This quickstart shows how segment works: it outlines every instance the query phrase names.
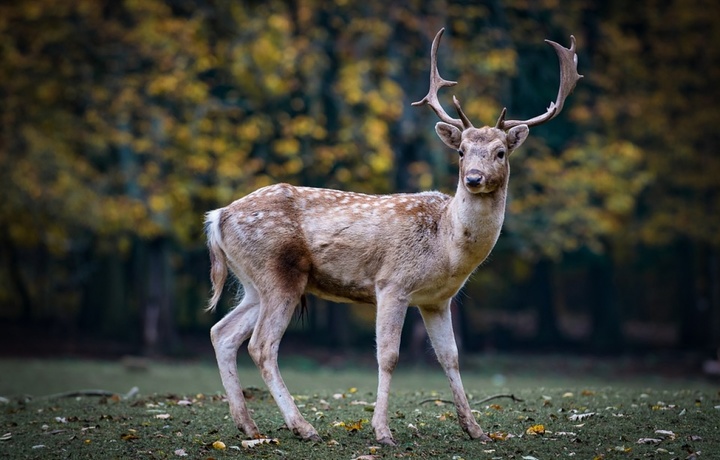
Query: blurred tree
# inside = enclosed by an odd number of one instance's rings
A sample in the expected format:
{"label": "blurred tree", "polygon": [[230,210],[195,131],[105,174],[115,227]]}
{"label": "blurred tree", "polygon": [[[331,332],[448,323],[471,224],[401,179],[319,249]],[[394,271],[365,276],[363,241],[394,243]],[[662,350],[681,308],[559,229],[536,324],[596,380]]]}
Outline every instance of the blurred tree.
{"label": "blurred tree", "polygon": [[[586,277],[587,297],[570,308],[593,317],[595,344],[620,343],[622,322],[631,314],[641,318],[683,318],[685,342],[701,347],[712,334],[720,344],[720,287],[717,275],[720,221],[717,147],[718,49],[717,5],[710,0],[617,2],[492,0],[479,3],[413,0],[402,4],[372,0],[363,2],[186,0],[100,1],[21,0],[0,5],[0,180],[4,198],[0,202],[0,303],[5,317],[50,320],[144,343],[147,351],[169,349],[176,345],[175,320],[188,328],[210,321],[189,304],[207,291],[202,230],[202,212],[223,205],[259,187],[279,181],[376,193],[456,188],[456,158],[436,138],[432,111],[409,107],[427,92],[429,44],[437,28],[448,27],[439,57],[443,77],[460,80],[455,92],[476,124],[493,124],[505,104],[512,119],[539,114],[555,96],[558,76],[553,51],[539,40],[544,36],[567,45],[570,32],[577,36],[582,80],[563,115],[536,129],[524,148],[515,154],[506,229],[497,250],[509,262],[492,267],[509,275],[499,290],[496,276],[478,277],[477,287],[490,291],[500,305],[534,309],[538,316],[537,336],[550,345],[558,338],[558,306],[566,296],[561,280],[568,270]],[[335,329],[352,315],[369,321],[367,311],[319,309],[328,316],[316,324]],[[651,292],[654,280],[664,280],[660,303]],[[619,274],[636,277],[642,289],[618,279]],[[698,335],[697,324],[714,324],[712,331]],[[440,94],[447,107],[453,91]],[[527,286],[527,292],[513,292],[512,285]],[[627,264],[638,267],[638,274],[628,272]]]}

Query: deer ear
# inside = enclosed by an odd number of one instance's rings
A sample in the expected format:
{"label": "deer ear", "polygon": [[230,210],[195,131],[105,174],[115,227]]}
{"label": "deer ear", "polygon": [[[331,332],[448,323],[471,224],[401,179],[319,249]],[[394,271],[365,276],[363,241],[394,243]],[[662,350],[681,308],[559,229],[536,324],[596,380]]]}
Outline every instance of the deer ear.
{"label": "deer ear", "polygon": [[436,132],[442,141],[449,147],[455,150],[459,150],[462,138],[462,132],[456,127],[447,123],[442,122],[438,122],[435,127]]}
{"label": "deer ear", "polygon": [[529,129],[527,125],[523,124],[512,128],[507,132],[507,142],[508,148],[511,153],[523,143],[527,138],[529,134]]}

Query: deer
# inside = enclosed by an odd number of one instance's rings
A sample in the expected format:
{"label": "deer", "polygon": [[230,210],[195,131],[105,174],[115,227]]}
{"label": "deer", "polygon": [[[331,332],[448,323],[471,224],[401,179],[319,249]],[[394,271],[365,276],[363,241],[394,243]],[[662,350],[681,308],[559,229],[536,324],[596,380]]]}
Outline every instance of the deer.
{"label": "deer", "polygon": [[453,332],[450,302],[478,266],[486,259],[498,239],[504,219],[510,169],[509,156],[526,140],[530,129],[556,117],[579,79],[574,35],[569,49],[546,39],[555,50],[560,63],[560,84],[557,97],[543,114],[527,120],[507,120],[504,108],[494,127],[475,128],[464,113],[457,98],[452,99],[459,118],[450,117],[439,103],[438,90],[458,83],[441,78],[437,65],[437,52],[444,28],[435,35],[431,49],[429,94],[412,106],[428,105],[440,119],[434,128],[441,141],[459,154],[459,179],[454,197],[437,191],[374,195],[280,183],[264,187],[205,215],[205,231],[209,250],[212,291],[207,310],[215,310],[230,270],[242,286],[243,296],[239,303],[211,328],[211,339],[232,418],[237,428],[251,438],[262,436],[249,412],[238,377],[237,354],[240,346],[248,340],[247,350],[281,412],[287,428],[302,440],[320,442],[318,431],[301,415],[277,367],[280,341],[298,306],[304,307],[307,293],[335,302],[370,304],[376,307],[376,351],[378,367],[377,396],[371,423],[377,441],[382,445],[396,446],[387,416],[391,378],[399,359],[401,332],[408,307],[418,307],[437,358],[448,379],[460,425],[470,438],[490,441],[472,414],[459,372],[459,355]]}

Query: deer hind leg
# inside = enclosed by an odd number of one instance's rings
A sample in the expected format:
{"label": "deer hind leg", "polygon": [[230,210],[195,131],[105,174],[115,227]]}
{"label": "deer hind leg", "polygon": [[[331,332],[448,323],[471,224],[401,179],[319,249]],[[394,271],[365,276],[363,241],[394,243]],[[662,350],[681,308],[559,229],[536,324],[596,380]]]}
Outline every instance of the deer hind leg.
{"label": "deer hind leg", "polygon": [[249,338],[256,324],[260,308],[259,300],[256,289],[249,283],[245,283],[244,287],[245,293],[241,303],[227,314],[224,318],[213,326],[211,330],[211,337],[214,348],[222,382],[227,394],[231,415],[237,427],[247,435],[251,437],[258,437],[260,434],[257,426],[249,414],[238,377],[237,366],[237,352],[242,343]]}
{"label": "deer hind leg", "polygon": [[284,382],[280,373],[277,360],[280,341],[300,300],[302,290],[283,293],[276,292],[262,297],[261,312],[249,343],[248,350],[253,360],[261,372],[262,377],[280,410],[287,426],[294,434],[305,440],[316,441],[322,441],[314,427],[304,419],[294,402]]}
{"label": "deer hind leg", "polygon": [[483,431],[472,414],[463,386],[459,370],[458,352],[452,326],[450,303],[449,301],[440,305],[431,307],[421,307],[420,310],[430,339],[438,359],[449,381],[461,427],[471,438],[486,441],[491,440]]}
{"label": "deer hind leg", "polygon": [[378,387],[376,404],[372,421],[377,441],[383,444],[392,446],[396,445],[388,424],[387,415],[390,385],[392,374],[398,362],[401,333],[407,310],[407,303],[406,299],[390,295],[378,295],[378,301],[376,319],[376,331],[378,374]]}

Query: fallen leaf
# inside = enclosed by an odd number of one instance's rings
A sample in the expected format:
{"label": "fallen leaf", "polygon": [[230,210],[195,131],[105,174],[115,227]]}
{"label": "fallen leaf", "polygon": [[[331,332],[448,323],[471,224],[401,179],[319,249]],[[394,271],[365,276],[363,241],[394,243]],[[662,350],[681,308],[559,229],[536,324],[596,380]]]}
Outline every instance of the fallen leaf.
{"label": "fallen leaf", "polygon": [[174,451],[174,454],[177,456],[182,456],[180,457],[188,456],[188,455],[184,449],[178,449]]}
{"label": "fallen leaf", "polygon": [[10,432],[6,433],[1,436],[0,437],[0,441],[4,441],[8,440],[12,438],[12,434],[13,433]]}
{"label": "fallen leaf", "polygon": [[368,422],[367,421],[362,419],[354,422],[345,423],[344,428],[349,432],[357,432],[361,430],[364,422]]}
{"label": "fallen leaf", "polygon": [[279,444],[279,440],[275,438],[262,438],[258,439],[250,440],[245,440],[241,442],[242,447],[247,448],[252,448],[258,445],[265,444]]}
{"label": "fallen leaf", "polygon": [[562,395],[563,398],[570,398],[574,397],[574,394],[571,392],[567,392]]}
{"label": "fallen leaf", "polygon": [[580,421],[593,416],[597,413],[593,412],[587,412],[589,413],[577,414],[572,414],[567,418],[571,421]]}
{"label": "fallen leaf", "polygon": [[130,441],[135,440],[140,438],[135,434],[133,432],[129,432],[121,435],[121,439],[124,441]]}
{"label": "fallen leaf", "polygon": [[491,404],[489,407],[497,411],[502,411],[503,409],[504,408],[500,405],[496,404]]}
{"label": "fallen leaf", "polygon": [[489,433],[488,436],[494,441],[504,441],[508,438],[508,434],[507,433],[499,432],[492,432],[494,433]]}
{"label": "fallen leaf", "polygon": [[530,427],[526,430],[526,434],[531,435],[541,435],[545,434],[545,429],[544,425],[540,424],[538,424]]}
{"label": "fallen leaf", "polygon": [[522,459],[525,460],[539,460],[539,459],[533,456],[523,456]]}
{"label": "fallen leaf", "polygon": [[157,414],[156,413],[155,418],[164,420],[172,418],[171,417],[171,415],[167,413],[162,413],[164,414]]}
{"label": "fallen leaf", "polygon": [[658,438],[640,438],[637,442],[637,444],[659,444],[662,440]]}
{"label": "fallen leaf", "polygon": [[672,440],[676,439],[676,434],[673,432],[669,430],[657,430],[656,429],[655,434],[662,436],[664,438],[668,438]]}
{"label": "fallen leaf", "polygon": [[356,457],[352,460],[373,460],[381,458],[379,455],[362,455],[360,456]]}
{"label": "fallen leaf", "polygon": [[594,396],[595,394],[595,392],[590,390],[583,390],[581,393],[582,396]]}
{"label": "fallen leaf", "polygon": [[224,442],[218,440],[212,443],[212,447],[217,450],[225,450],[226,448],[226,446]]}

